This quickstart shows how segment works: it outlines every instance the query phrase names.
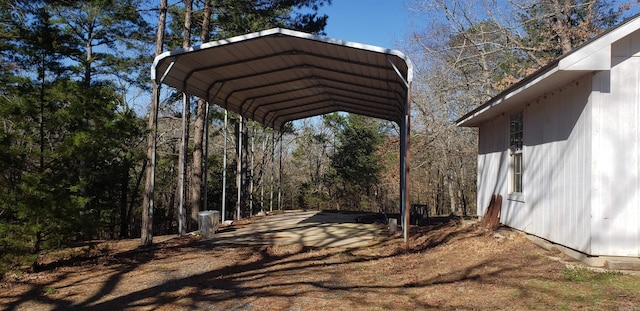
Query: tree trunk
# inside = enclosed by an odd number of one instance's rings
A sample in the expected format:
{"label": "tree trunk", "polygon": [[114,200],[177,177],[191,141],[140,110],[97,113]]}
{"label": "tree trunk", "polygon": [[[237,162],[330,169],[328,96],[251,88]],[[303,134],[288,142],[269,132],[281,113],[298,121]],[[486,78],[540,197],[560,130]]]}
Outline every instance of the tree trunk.
{"label": "tree trunk", "polygon": [[148,160],[144,157],[141,170],[136,179],[136,183],[131,195],[129,199],[129,204],[127,209],[125,222],[127,229],[125,236],[120,237],[122,238],[129,238],[131,233],[130,234],[129,226],[131,223],[131,219],[132,213],[139,191],[142,179],[146,170],[148,164]]}
{"label": "tree trunk", "polygon": [[562,49],[562,53],[566,54],[572,50],[571,34],[570,30],[571,30],[569,19],[570,18],[567,14],[567,12],[571,12],[571,3],[561,3],[557,0],[555,0],[551,3],[553,4],[555,23],[556,33],[558,36],[558,43]]}
{"label": "tree trunk", "polygon": [[[148,246],[152,244],[153,238],[153,213],[155,178],[156,152],[157,124],[159,100],[159,85],[157,81],[153,81],[152,92],[152,98],[149,116],[148,127],[149,132],[147,142],[147,160],[150,164],[146,169],[146,178],[142,214],[141,237],[140,246]],[[166,20],[167,6],[168,0],[160,0],[160,10],[157,33],[155,55],[159,56],[162,52]]]}
{"label": "tree trunk", "polygon": [[[203,147],[205,124],[207,102],[203,99],[198,99],[194,132],[193,159],[192,179],[190,185],[190,208],[191,212],[189,226],[192,230],[197,227],[198,219],[198,213],[201,209],[202,195],[203,191],[202,187],[203,175],[207,173],[203,171],[203,165],[205,160],[203,156]],[[209,40],[211,12],[211,1],[207,0],[205,3],[201,37],[203,43]]]}
{"label": "tree trunk", "polygon": [[[190,96],[183,92],[182,129],[182,133],[181,146],[179,154],[179,161],[180,167],[178,179],[179,207],[179,235],[183,236],[186,232],[187,222],[186,224],[185,202],[187,201],[186,194],[186,173],[187,167],[186,163],[189,139],[190,115]],[[183,32],[183,42],[182,47],[185,49],[189,48],[190,44],[191,30],[191,21],[193,0],[183,0],[185,7],[185,16]]]}
{"label": "tree trunk", "polygon": [[448,191],[450,202],[450,210],[449,215],[457,214],[457,193],[454,188],[454,184],[452,176],[448,176],[447,179],[447,183]]}
{"label": "tree trunk", "polygon": [[127,206],[128,192],[129,172],[130,162],[127,160],[125,160],[124,168],[121,177],[120,204],[120,230],[119,237],[123,238],[127,236],[128,229],[127,214]]}

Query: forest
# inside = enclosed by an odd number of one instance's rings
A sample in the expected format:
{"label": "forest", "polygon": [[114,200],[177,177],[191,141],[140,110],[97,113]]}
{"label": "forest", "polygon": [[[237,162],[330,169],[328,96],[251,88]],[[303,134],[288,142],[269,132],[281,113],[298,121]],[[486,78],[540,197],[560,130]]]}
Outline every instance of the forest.
{"label": "forest", "polygon": [[[197,229],[197,211],[225,209],[225,219],[247,218],[261,211],[288,209],[346,210],[399,213],[399,127],[394,123],[341,112],[292,122],[280,133],[251,120],[242,119],[214,104],[152,85],[148,74],[154,57],[165,51],[281,26],[322,36],[330,18],[322,12],[333,0],[0,0],[0,196],[0,263],[2,267],[33,262],[44,252],[85,240],[139,238],[146,244],[145,235],[182,234]],[[410,203],[426,205],[431,215],[475,215],[475,199],[477,136],[473,129],[456,128],[454,120],[548,63],[639,11],[638,2],[591,0],[406,0],[405,6],[419,27],[407,31],[404,46],[394,47],[407,53],[416,65],[412,104]],[[148,137],[153,131],[158,136],[153,216],[147,211],[151,146]],[[244,158],[238,171],[235,154],[242,147]],[[179,205],[184,205],[184,226],[179,228]],[[149,121],[154,109],[158,111],[157,129]],[[182,125],[182,115],[188,116],[186,126]],[[238,193],[243,198],[237,206]]]}

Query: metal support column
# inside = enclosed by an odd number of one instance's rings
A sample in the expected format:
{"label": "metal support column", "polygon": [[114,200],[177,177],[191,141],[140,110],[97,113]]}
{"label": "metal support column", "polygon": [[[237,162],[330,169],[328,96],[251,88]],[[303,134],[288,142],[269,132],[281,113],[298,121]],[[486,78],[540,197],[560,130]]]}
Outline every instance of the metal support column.
{"label": "metal support column", "polygon": [[226,217],[226,183],[227,161],[227,136],[228,128],[227,130],[228,124],[228,112],[225,108],[224,115],[224,126],[223,131],[224,137],[223,152],[223,157],[222,190],[221,215],[221,221],[225,223]]}
{"label": "metal support column", "polygon": [[208,158],[209,148],[209,125],[210,127],[209,120],[209,110],[210,106],[209,102],[206,102],[205,113],[205,149],[204,162],[203,185],[203,189],[201,190],[203,193],[203,210],[208,210],[208,183],[207,185],[208,177],[208,162],[209,156]]}
{"label": "metal support column", "polygon": [[282,168],[283,148],[283,132],[281,132],[280,135],[280,142],[279,163],[279,170],[278,191],[278,210],[282,210],[282,176],[283,176],[282,172]]}
{"label": "metal support column", "polygon": [[243,118],[240,114],[238,117],[238,127],[237,134],[238,132],[237,142],[238,140],[237,147],[238,145],[236,157],[237,155],[236,178],[237,195],[236,208],[236,220],[241,220],[241,211],[242,205],[241,207],[242,185],[242,143],[243,145],[242,139],[243,133],[242,135],[243,128],[242,124],[243,122]]}
{"label": "metal support column", "polygon": [[261,166],[259,184],[260,182],[260,206],[261,212],[265,213],[264,212],[264,178],[266,162],[265,160],[266,156],[266,143],[267,137],[263,127],[263,133],[262,138],[263,136],[262,145],[262,162]]}
{"label": "metal support column", "polygon": [[183,105],[182,110],[182,127],[180,155],[181,162],[179,164],[179,181],[178,185],[179,201],[178,230],[178,235],[182,237],[185,233],[185,216],[184,212],[185,190],[186,161],[188,141],[187,140],[187,120],[189,113],[188,114],[189,96],[184,92],[182,102]]}
{"label": "metal support column", "polygon": [[273,131],[272,134],[271,155],[271,168],[270,189],[270,199],[269,203],[270,211],[271,213],[273,211],[274,191],[274,186],[275,164],[275,131]]}
{"label": "metal support column", "polygon": [[410,148],[410,131],[411,91],[410,93],[411,86],[411,82],[408,83],[407,101],[405,106],[404,117],[401,126],[400,149],[400,205],[404,241],[407,242],[409,237],[410,215],[410,180],[409,176]]}
{"label": "metal support column", "polygon": [[254,188],[254,160],[255,156],[254,147],[255,143],[256,127],[254,123],[253,127],[251,139],[250,153],[250,174],[249,181],[250,179],[249,190],[249,203],[250,217],[253,217],[254,199],[254,194],[253,196]]}

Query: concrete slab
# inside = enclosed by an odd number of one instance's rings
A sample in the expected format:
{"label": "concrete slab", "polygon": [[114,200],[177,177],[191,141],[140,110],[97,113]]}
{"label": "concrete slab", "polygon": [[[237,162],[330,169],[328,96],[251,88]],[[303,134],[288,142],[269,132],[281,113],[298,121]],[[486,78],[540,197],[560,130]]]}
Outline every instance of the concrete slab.
{"label": "concrete slab", "polygon": [[219,232],[209,239],[212,243],[229,244],[260,245],[281,245],[298,244],[311,247],[330,247],[351,248],[364,247],[378,243],[386,235],[387,229],[385,225],[356,223],[356,218],[364,214],[329,212],[306,211],[287,211],[273,215],[269,215],[246,226],[221,228]]}

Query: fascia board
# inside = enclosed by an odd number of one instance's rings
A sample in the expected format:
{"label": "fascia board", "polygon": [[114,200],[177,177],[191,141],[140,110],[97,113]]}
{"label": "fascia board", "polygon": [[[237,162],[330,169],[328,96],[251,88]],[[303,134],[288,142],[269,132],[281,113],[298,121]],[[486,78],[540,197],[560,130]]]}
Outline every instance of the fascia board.
{"label": "fascia board", "polygon": [[572,54],[560,60],[558,66],[558,70],[569,71],[591,71],[610,70],[611,66],[611,43],[610,43],[603,47],[593,46],[585,46],[581,51]]}
{"label": "fascia board", "polygon": [[613,29],[600,35],[599,37],[579,48],[574,52],[570,53],[559,61],[559,70],[597,71],[602,70],[610,70],[611,66],[611,46],[616,42],[636,31],[640,28],[640,14]]}

